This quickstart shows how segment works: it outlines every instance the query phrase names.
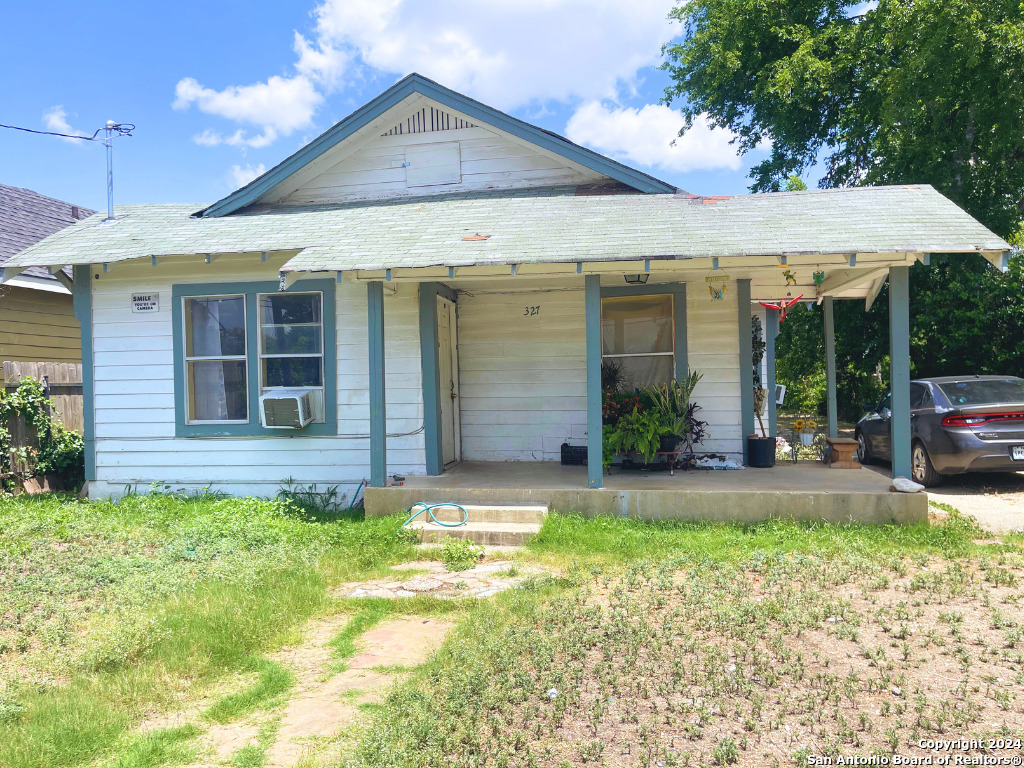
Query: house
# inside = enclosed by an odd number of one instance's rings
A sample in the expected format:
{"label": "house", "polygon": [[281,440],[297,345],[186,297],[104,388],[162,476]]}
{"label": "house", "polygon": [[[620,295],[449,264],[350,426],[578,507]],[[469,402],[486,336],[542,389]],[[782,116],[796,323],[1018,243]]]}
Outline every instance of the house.
{"label": "house", "polygon": [[[908,267],[933,252],[978,254],[1001,266],[1009,246],[929,186],[902,186],[719,197],[694,195],[412,74],[253,181],[212,205],[131,205],[118,208],[113,223],[97,217],[46,239],[8,262],[3,279],[27,267],[73,267],[76,310],[82,321],[86,383],[89,494],[101,497],[153,482],[272,496],[285,478],[352,491],[366,477],[368,511],[394,510],[411,499],[386,492],[432,495],[455,499],[503,483],[521,498],[536,498],[554,468],[563,442],[588,446],[589,467],[573,467],[572,495],[550,501],[565,508],[653,510],[679,503],[601,476],[601,359],[618,358],[633,377],[658,381],[697,368],[705,375],[695,395],[711,428],[703,449],[741,459],[754,423],[750,327],[752,313],[762,313],[772,341],[779,317],[756,303],[797,298],[821,302],[827,318],[834,300],[873,301],[885,279],[890,281],[895,430],[908,429],[907,455],[897,455],[895,474],[909,472],[909,405],[899,382],[909,382]],[[889,501],[877,494],[865,519],[921,518],[924,499]],[[856,516],[852,481],[831,474],[844,499],[829,498],[827,517]],[[737,483],[766,487],[770,473],[715,473],[721,494]],[[300,395],[312,420],[300,428],[276,426],[282,412],[295,413]],[[771,514],[782,503],[759,500],[757,514]],[[394,475],[407,477],[410,486],[387,485]],[[809,500],[811,517],[826,503]]]}
{"label": "house", "polygon": [[[31,267],[5,283],[0,290],[0,361],[77,363],[81,361],[80,328],[73,314],[71,292],[55,275],[40,267]],[[0,185],[0,269],[13,256],[27,247],[92,215],[93,211],[22,188]]]}

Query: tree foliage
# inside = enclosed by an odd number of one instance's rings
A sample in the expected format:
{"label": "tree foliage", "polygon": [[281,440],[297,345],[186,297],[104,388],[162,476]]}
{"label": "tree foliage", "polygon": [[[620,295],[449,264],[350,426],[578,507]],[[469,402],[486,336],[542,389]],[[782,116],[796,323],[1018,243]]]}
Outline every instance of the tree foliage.
{"label": "tree foliage", "polygon": [[[680,104],[685,120],[683,133],[699,114],[735,133],[741,154],[770,142],[770,155],[752,168],[752,192],[801,189],[799,174],[822,162],[826,168],[820,187],[914,183],[931,184],[1000,235],[1021,246],[1024,211],[1024,5],[1018,0],[880,0],[873,7],[859,0],[690,0],[678,3],[671,15],[684,24],[684,38],[665,47],[665,68],[673,78],[664,100]],[[915,265],[911,271],[911,347],[913,376],[996,372],[1024,376],[1024,255],[1010,259],[1010,271],[1003,275],[977,257],[933,255],[931,266]],[[887,298],[884,290],[868,313],[860,302],[835,303],[838,400],[851,416],[858,403],[877,398],[889,378]],[[778,373],[800,405],[810,409],[824,398],[824,350],[821,312],[804,308],[790,313],[778,339]]]}
{"label": "tree foliage", "polygon": [[1019,0],[883,0],[862,14],[855,12],[865,4],[856,0],[690,0],[673,8],[672,16],[684,23],[685,38],[666,47],[666,67],[673,79],[665,100],[680,102],[688,129],[696,115],[706,114],[715,125],[734,130],[741,153],[771,141],[770,156],[752,169],[753,191],[778,191],[792,174],[806,170],[823,158],[827,168],[822,187],[916,182],[930,183],[1004,237],[1012,231],[1024,211],[1024,13]]}

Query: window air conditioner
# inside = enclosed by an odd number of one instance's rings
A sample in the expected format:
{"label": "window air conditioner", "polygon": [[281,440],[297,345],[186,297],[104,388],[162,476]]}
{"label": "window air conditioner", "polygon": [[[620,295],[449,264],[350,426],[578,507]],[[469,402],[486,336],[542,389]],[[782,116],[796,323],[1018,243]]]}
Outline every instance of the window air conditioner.
{"label": "window air conditioner", "polygon": [[283,388],[270,391],[260,397],[260,410],[263,427],[277,429],[301,429],[307,425],[313,420],[314,410],[314,390],[306,388]]}

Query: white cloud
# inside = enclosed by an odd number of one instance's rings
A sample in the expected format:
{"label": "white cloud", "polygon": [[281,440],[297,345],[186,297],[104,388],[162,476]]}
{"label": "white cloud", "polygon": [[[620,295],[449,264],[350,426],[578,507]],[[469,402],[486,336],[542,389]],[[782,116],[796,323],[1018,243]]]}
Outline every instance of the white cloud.
{"label": "white cloud", "polygon": [[647,105],[639,109],[610,107],[595,100],[580,105],[569,121],[565,131],[571,140],[632,164],[684,172],[725,168],[738,171],[742,163],[735,146],[729,143],[735,135],[727,129],[713,127],[701,116],[681,138],[678,133],[683,124],[682,114],[664,105]]}
{"label": "white cloud", "polygon": [[[51,131],[87,138],[91,135],[74,128],[67,121],[68,114],[63,107],[58,105],[51,108],[45,111],[42,116],[43,122],[47,129]],[[82,140],[73,138],[59,137],[63,141],[74,144],[80,144]]]}
{"label": "white cloud", "polygon": [[678,33],[678,27],[666,18],[672,3],[660,0],[528,0],[444,0],[429,3],[418,0],[325,0],[315,9],[317,44],[320,50],[346,50],[370,68],[400,75],[415,71],[494,106],[509,109],[535,102],[612,98],[635,81],[637,71],[660,61],[660,47]]}
{"label": "white cloud", "polygon": [[309,37],[293,32],[294,74],[276,75],[263,82],[214,90],[189,77],[177,83],[175,109],[197,107],[200,111],[259,129],[259,134],[237,133],[226,136],[209,129],[195,138],[203,146],[261,147],[310,124],[326,95],[361,77],[401,76],[414,71],[493,106],[507,110],[529,105],[541,110],[545,102],[611,99],[636,88],[638,70],[659,63],[661,46],[679,32],[677,24],[668,20],[670,0],[523,0],[435,0],[321,0],[312,13],[316,24]]}
{"label": "white cloud", "polygon": [[311,125],[313,115],[325,98],[304,74],[293,77],[274,76],[263,82],[245,86],[230,86],[220,91],[205,87],[193,78],[183,78],[176,86],[173,108],[184,111],[194,105],[202,112],[258,127],[263,133],[250,137],[242,130],[227,138],[209,129],[195,139],[206,147],[223,143],[239,146],[262,147],[272,143],[277,137]]}
{"label": "white cloud", "polygon": [[232,166],[229,175],[231,182],[236,189],[244,186],[254,179],[263,174],[266,169],[264,164],[261,163],[254,167],[250,164],[243,166],[237,164]]}

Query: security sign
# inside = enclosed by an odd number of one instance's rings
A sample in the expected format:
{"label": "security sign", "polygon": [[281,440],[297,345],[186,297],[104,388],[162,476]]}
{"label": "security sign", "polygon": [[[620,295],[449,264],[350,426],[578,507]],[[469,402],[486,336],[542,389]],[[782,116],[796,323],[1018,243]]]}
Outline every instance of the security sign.
{"label": "security sign", "polygon": [[133,293],[131,299],[132,313],[154,313],[159,311],[159,293]]}

